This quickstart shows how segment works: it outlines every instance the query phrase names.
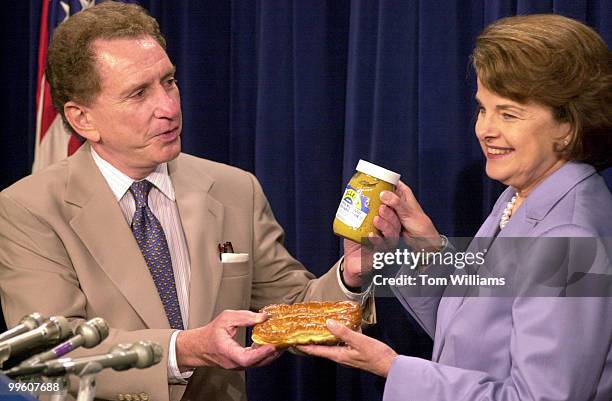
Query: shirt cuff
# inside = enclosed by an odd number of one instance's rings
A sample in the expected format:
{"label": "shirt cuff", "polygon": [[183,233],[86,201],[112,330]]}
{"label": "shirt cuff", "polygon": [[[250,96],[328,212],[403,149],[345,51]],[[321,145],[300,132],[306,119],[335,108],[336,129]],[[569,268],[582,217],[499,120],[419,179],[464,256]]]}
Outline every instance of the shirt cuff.
{"label": "shirt cuff", "polygon": [[167,365],[168,379],[169,383],[174,384],[187,384],[187,380],[192,376],[193,372],[194,371],[190,370],[185,372],[181,372],[178,366],[176,355],[176,339],[181,330],[178,330],[173,332],[171,336],[170,341],[168,348],[168,367]]}
{"label": "shirt cuff", "polygon": [[365,291],[359,293],[351,292],[345,285],[342,280],[341,274],[341,267],[344,260],[344,256],[342,256],[338,264],[338,268],[336,270],[338,283],[341,289],[347,298],[352,301],[360,303],[363,306],[371,294],[373,287],[372,282]]}

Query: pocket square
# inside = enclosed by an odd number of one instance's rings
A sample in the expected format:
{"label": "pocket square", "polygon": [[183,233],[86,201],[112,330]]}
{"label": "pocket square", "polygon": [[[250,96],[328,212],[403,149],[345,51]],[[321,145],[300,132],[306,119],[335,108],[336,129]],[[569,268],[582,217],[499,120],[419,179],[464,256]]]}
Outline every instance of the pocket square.
{"label": "pocket square", "polygon": [[247,262],[249,259],[249,254],[247,253],[222,253],[221,256],[221,262],[224,263],[236,263]]}

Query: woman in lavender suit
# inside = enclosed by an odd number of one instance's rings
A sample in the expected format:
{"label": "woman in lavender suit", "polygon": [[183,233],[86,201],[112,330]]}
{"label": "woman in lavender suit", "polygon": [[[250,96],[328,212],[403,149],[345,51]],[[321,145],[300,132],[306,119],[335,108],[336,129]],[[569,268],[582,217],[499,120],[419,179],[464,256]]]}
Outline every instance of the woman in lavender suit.
{"label": "woman in lavender suit", "polygon": [[[612,157],[612,56],[603,40],[591,29],[576,21],[556,15],[534,15],[502,19],[486,28],[479,37],[472,57],[478,80],[476,98],[480,107],[475,131],[486,158],[486,172],[489,177],[508,185],[476,236],[499,242],[508,237],[538,237],[531,242],[545,239],[586,237],[609,244],[612,237],[612,197],[598,171],[610,166]],[[304,346],[300,350],[387,377],[383,400],[446,401],[585,400],[612,401],[612,295],[609,291],[562,297],[545,296],[468,297],[456,296],[415,297],[403,286],[393,289],[399,300],[434,339],[432,361],[398,355],[386,344],[328,321],[328,328],[347,345],[338,347]],[[408,187],[401,183],[395,193],[383,193],[382,215],[396,213],[405,239],[429,238],[429,247],[440,251],[444,242]],[[562,258],[571,270],[587,256],[591,259],[589,266],[608,282],[612,272],[610,247],[594,256],[592,249],[580,249],[580,241],[562,250]],[[545,261],[552,255],[536,252],[528,257],[530,271],[551,268]]]}

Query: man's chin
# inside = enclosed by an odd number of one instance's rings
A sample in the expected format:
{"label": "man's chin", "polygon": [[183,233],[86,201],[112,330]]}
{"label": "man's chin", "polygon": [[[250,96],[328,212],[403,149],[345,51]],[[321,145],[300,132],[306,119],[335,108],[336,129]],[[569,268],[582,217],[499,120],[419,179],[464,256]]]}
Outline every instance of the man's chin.
{"label": "man's chin", "polygon": [[170,162],[178,157],[180,153],[180,146],[177,151],[169,152],[166,151],[162,153],[156,155],[153,160],[158,165]]}
{"label": "man's chin", "polygon": [[175,159],[180,155],[181,151],[180,145],[175,152],[168,153],[164,158],[164,162],[169,162]]}
{"label": "man's chin", "polygon": [[181,140],[179,135],[175,140],[170,143],[165,144],[162,150],[163,154],[164,162],[167,162],[175,159],[180,154],[181,150]]}

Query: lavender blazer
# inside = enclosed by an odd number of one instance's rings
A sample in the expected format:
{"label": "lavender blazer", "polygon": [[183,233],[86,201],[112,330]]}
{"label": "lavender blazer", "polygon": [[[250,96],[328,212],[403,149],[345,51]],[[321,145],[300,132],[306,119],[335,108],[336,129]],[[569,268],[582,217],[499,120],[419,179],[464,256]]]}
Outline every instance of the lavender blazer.
{"label": "lavender blazer", "polygon": [[[383,400],[388,401],[410,400],[419,401],[492,401],[537,400],[612,401],[612,297],[414,297],[401,287],[395,287],[394,292],[402,304],[434,339],[432,361],[399,355],[393,363],[386,382]],[[590,166],[582,163],[568,162],[539,185],[518,210],[498,237],[596,237],[610,240],[612,236],[612,197],[601,176]],[[476,237],[494,237],[503,209],[514,193],[514,188],[508,188],[499,198],[491,213],[477,233]],[[601,273],[611,276],[610,253],[597,262]]]}

